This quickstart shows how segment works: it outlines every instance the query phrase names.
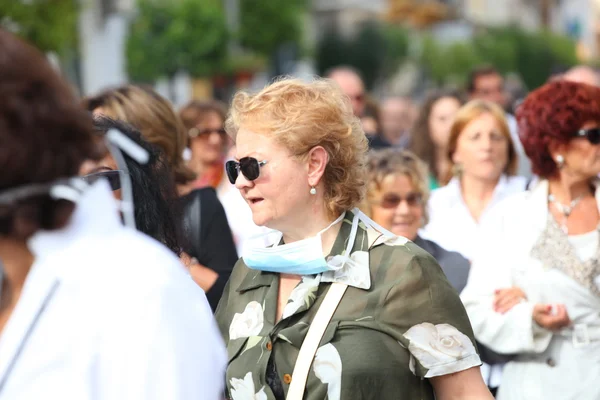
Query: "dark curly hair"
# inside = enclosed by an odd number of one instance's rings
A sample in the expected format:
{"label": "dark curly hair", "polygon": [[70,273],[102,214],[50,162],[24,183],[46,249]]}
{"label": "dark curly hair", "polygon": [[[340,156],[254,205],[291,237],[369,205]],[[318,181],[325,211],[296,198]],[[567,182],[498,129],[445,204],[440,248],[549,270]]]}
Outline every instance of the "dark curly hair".
{"label": "dark curly hair", "polygon": [[[73,92],[54,70],[42,53],[5,30],[0,29],[0,144],[0,191],[31,184],[43,184],[52,182],[58,179],[77,175],[80,165],[87,159],[100,159],[104,153],[94,138],[91,115],[81,108]],[[41,228],[48,229],[61,228],[68,220],[73,207],[60,202],[49,202],[46,195],[21,201],[17,206],[1,209],[0,234],[25,239]],[[49,217],[57,215],[62,217],[43,222]]]}
{"label": "dark curly hair", "polygon": [[132,126],[124,122],[113,120],[107,117],[95,117],[94,126],[99,133],[103,134],[112,129],[117,129],[147,151],[149,155],[149,161],[143,165],[139,164],[125,153],[124,158],[128,168],[132,184],[135,220],[137,229],[167,246],[171,250],[178,255],[180,254],[179,234],[176,223],[178,217],[176,201],[177,195],[174,181],[168,165],[163,161],[165,157],[160,149],[144,140],[141,133]]}
{"label": "dark curly hair", "polygon": [[81,108],[78,101],[67,84],[58,76],[41,52],[17,38],[7,31],[0,29],[0,102],[0,181],[0,190],[30,183],[45,183],[61,178],[76,175],[82,162],[87,159],[98,159],[101,155],[94,140],[91,115]]}
{"label": "dark curly hair", "polygon": [[550,143],[567,143],[573,138],[573,134],[587,122],[592,121],[600,122],[600,89],[589,85],[561,80],[548,83],[529,94],[516,111],[520,139],[527,155],[531,161],[533,173],[545,178],[551,178],[556,176],[558,168],[550,153],[549,147]]}

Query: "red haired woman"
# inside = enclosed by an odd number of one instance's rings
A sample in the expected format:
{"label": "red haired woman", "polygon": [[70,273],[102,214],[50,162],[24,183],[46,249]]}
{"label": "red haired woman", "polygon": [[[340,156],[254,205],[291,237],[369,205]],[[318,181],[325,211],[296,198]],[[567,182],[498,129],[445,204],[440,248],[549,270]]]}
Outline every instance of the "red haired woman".
{"label": "red haired woman", "polygon": [[556,80],[529,94],[517,112],[521,141],[532,163],[533,171],[542,179],[529,191],[518,194],[504,202],[493,227],[494,231],[484,239],[489,245],[474,262],[468,285],[461,294],[478,340],[496,352],[513,355],[512,361],[507,364],[498,394],[499,399],[523,400],[594,399],[600,398],[600,387],[596,382],[600,372],[600,265],[599,204],[600,194],[597,177],[600,171],[600,89],[583,84]]}

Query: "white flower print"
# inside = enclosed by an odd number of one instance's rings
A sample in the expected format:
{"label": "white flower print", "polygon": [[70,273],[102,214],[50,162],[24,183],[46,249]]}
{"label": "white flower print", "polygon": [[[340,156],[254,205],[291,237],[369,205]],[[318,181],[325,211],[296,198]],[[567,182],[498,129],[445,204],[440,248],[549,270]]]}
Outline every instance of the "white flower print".
{"label": "white flower print", "polygon": [[332,256],[328,260],[328,265],[331,265],[336,270],[323,272],[321,282],[337,282],[346,284],[355,287],[363,289],[369,289],[371,285],[369,259],[369,253],[365,251],[355,251],[349,258],[343,255]]}
{"label": "white flower print", "polygon": [[282,319],[288,318],[288,317],[293,315],[302,305],[309,301],[309,296],[315,296],[320,282],[320,275],[314,276],[303,276],[301,283],[296,286],[290,295],[288,302],[283,310]]}
{"label": "white flower print", "polygon": [[264,390],[264,386],[256,393],[251,371],[245,375],[244,379],[232,378],[230,382],[231,389],[230,393],[233,400],[267,400],[267,396]]}
{"label": "white flower print", "polygon": [[340,356],[336,348],[331,344],[326,344],[317,350],[313,364],[313,369],[316,376],[323,383],[328,385],[327,390],[327,400],[339,400],[341,395],[341,384],[342,364]]}
{"label": "white flower print", "polygon": [[442,324],[434,325],[430,323],[421,323],[410,328],[403,336],[409,340],[409,344],[408,348],[412,356],[416,358],[424,368],[429,370],[424,378],[427,378],[457,372],[480,364],[479,358],[472,342],[467,336],[451,325],[447,324]]}
{"label": "white flower print", "polygon": [[229,339],[231,340],[259,335],[264,325],[264,315],[262,306],[257,301],[253,301],[248,303],[243,313],[236,313],[234,316],[229,329]]}

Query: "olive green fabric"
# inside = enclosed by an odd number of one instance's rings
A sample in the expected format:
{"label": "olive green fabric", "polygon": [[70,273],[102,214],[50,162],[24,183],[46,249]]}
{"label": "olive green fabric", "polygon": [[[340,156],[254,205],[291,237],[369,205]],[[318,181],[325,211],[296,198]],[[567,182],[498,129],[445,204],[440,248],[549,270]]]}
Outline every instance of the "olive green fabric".
{"label": "olive green fabric", "polygon": [[[343,282],[349,286],[325,332],[310,370],[304,398],[309,400],[368,399],[434,399],[433,392],[427,378],[458,372],[481,364],[474,345],[472,330],[462,303],[433,257],[411,242],[399,237],[386,237],[360,223],[349,261],[342,269],[304,278],[291,294],[280,321],[275,323],[279,281],[277,274],[252,270],[238,260],[215,315],[227,346],[229,361],[226,378],[228,397],[235,400],[248,399],[266,400],[275,398],[266,380],[267,361],[272,357],[286,396],[299,350],[312,320],[332,282]],[[328,260],[333,263],[346,251],[354,215],[347,212]]]}

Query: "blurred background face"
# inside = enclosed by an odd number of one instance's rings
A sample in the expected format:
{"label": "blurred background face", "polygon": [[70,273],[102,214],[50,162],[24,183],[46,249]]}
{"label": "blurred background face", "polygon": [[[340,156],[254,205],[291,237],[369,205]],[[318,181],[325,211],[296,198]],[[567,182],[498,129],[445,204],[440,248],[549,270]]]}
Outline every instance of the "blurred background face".
{"label": "blurred background face", "polygon": [[421,194],[408,176],[403,174],[392,174],[385,177],[382,182],[380,190],[370,195],[372,214],[372,219],[383,227],[397,235],[405,237],[411,240],[415,239],[418,231],[421,227],[423,222],[424,211]]}
{"label": "blurred background face", "polygon": [[381,108],[381,118],[382,132],[385,137],[398,137],[402,135],[411,128],[412,118],[412,105],[409,100],[401,98],[389,98],[384,101]]}
{"label": "blurred background face", "polygon": [[361,118],[361,124],[365,134],[372,136],[377,134],[379,132],[379,128],[377,122],[374,117],[368,116],[366,116]]}
{"label": "blurred background face", "polygon": [[439,148],[446,148],[448,143],[451,127],[455,116],[461,105],[459,101],[452,97],[442,97],[433,104],[429,118],[429,129],[434,145]]}
{"label": "blurred background face", "polygon": [[503,77],[497,74],[491,74],[487,75],[480,75],[475,81],[475,87],[473,93],[471,93],[471,98],[484,100],[492,102],[503,108],[506,106],[506,96],[504,90],[504,81]]}
{"label": "blurred background face", "polygon": [[350,71],[336,71],[329,78],[335,81],[340,87],[343,93],[347,95],[350,99],[355,117],[360,117],[363,115],[366,102],[364,85],[359,76]]}
{"label": "blurred background face", "polygon": [[[592,144],[585,137],[572,139],[562,150],[556,152],[555,159],[557,154],[561,154],[565,159],[565,171],[583,180],[597,176],[600,172],[600,145]],[[599,127],[600,124],[593,122],[588,122],[582,126],[582,129],[590,129]]]}
{"label": "blurred background face", "polygon": [[205,116],[202,122],[195,127],[198,135],[190,140],[190,147],[194,158],[201,161],[204,164],[212,164],[220,162],[225,153],[227,141],[227,136],[223,127],[224,122],[217,112],[208,112]]}
{"label": "blurred background face", "polygon": [[463,176],[468,176],[484,180],[497,180],[503,172],[508,162],[508,139],[502,132],[498,126],[496,119],[491,113],[483,113],[465,126],[458,139],[456,150],[453,155],[453,163],[461,165]]}

